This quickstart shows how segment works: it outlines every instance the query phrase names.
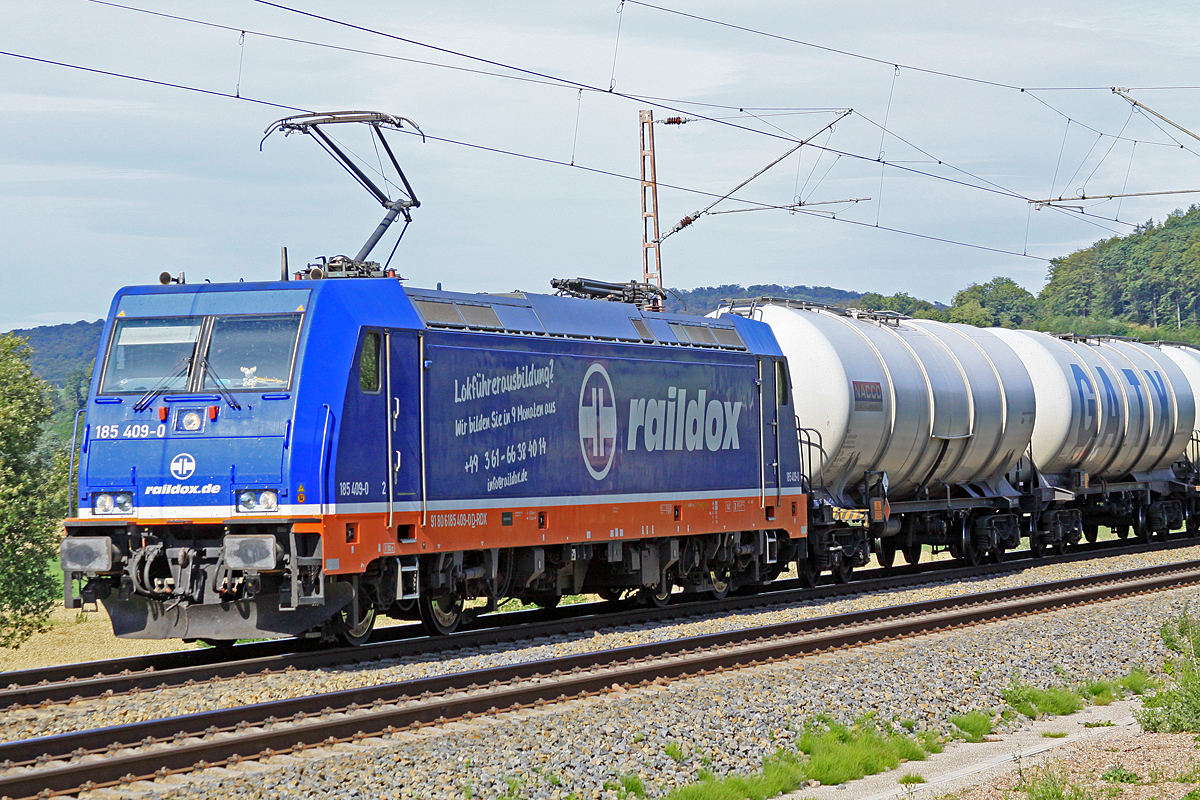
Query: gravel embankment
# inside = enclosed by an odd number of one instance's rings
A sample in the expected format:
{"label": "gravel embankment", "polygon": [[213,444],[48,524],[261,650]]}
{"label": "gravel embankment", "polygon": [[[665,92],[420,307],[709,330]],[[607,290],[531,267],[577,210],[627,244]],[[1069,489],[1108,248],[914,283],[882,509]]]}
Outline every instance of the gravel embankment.
{"label": "gravel embankment", "polygon": [[[1200,558],[1200,547],[1178,550],[1138,554],[1065,565],[1049,565],[991,579],[929,585],[898,592],[882,592],[841,599],[815,601],[792,607],[772,607],[677,623],[654,623],[623,630],[608,629],[590,634],[542,638],[525,643],[490,646],[467,654],[442,653],[428,657],[408,657],[333,669],[307,670],[106,698],[98,698],[44,708],[0,712],[0,742],[263,702],[514,663],[762,625],[1022,585],[1072,578]],[[891,679],[846,689],[850,692],[876,691],[866,687],[890,685]],[[1025,645],[1016,645],[1011,657],[1029,652]],[[927,702],[938,703],[943,699],[934,692]],[[1073,628],[1069,611],[1063,630]]]}
{"label": "gravel embankment", "polygon": [[[847,721],[870,711],[887,720],[915,720],[919,728],[946,729],[948,715],[975,709],[998,709],[1001,692],[1014,675],[1037,686],[1121,675],[1137,664],[1156,668],[1163,654],[1156,631],[1200,595],[1200,588],[1188,588],[1033,617],[612,694],[535,711],[508,714],[305,753],[304,757],[276,757],[271,765],[247,765],[234,770],[211,770],[175,784],[141,784],[120,791],[126,797],[141,789],[162,800],[219,796],[254,798],[447,798],[480,797],[567,798],[618,800],[623,794],[604,785],[636,774],[652,797],[696,780],[702,767],[718,774],[756,772],[763,758],[791,740],[806,720],[823,713]],[[666,751],[674,741],[686,756],[677,762]]]}

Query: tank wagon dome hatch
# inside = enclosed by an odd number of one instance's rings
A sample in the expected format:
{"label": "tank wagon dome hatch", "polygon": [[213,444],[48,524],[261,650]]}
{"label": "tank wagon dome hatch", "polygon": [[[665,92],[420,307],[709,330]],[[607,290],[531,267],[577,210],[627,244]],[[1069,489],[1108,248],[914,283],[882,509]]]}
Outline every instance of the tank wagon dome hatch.
{"label": "tank wagon dome hatch", "polygon": [[863,312],[792,300],[765,297],[750,301],[725,301],[713,316],[738,315],[765,322],[771,327],[790,362],[796,384],[796,410],[802,450],[811,461],[810,476],[837,504],[847,504],[867,473],[884,473],[888,498],[899,499],[945,495],[952,489],[976,496],[1015,496],[1017,492],[1006,478],[1006,472],[1028,447],[1033,431],[1036,406],[1033,384],[1020,359],[1007,344],[993,333],[970,326],[915,319],[893,312]]}

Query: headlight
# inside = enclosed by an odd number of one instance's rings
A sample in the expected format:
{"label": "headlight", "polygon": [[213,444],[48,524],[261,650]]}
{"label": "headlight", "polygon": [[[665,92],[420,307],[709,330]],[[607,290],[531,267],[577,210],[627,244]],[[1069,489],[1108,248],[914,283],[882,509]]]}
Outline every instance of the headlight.
{"label": "headlight", "polygon": [[93,513],[100,515],[128,515],[134,513],[133,496],[128,492],[120,492],[116,493],[102,493],[93,497]]}
{"label": "headlight", "polygon": [[64,572],[103,572],[112,569],[112,545],[110,537],[67,536],[60,544],[60,562]]}
{"label": "headlight", "polygon": [[184,430],[189,431],[195,431],[200,429],[202,424],[202,418],[200,414],[194,411],[187,411],[182,417],[181,424]]}
{"label": "headlight", "polygon": [[244,491],[239,493],[238,504],[239,511],[254,511],[257,507],[257,495],[252,491]]}
{"label": "headlight", "polygon": [[274,512],[279,510],[277,491],[272,490],[243,490],[238,493],[237,510],[244,513],[261,512]]}
{"label": "headlight", "polygon": [[255,535],[229,535],[224,538],[224,555],[225,563],[230,569],[241,570],[251,569],[260,570],[274,569],[276,565],[276,541],[273,536]]}

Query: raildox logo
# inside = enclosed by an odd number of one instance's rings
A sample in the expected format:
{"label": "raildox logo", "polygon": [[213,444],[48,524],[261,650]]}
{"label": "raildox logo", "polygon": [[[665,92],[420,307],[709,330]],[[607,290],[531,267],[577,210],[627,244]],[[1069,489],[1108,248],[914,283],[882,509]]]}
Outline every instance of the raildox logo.
{"label": "raildox logo", "polygon": [[616,449],[617,417],[615,402],[611,381],[605,368],[599,364],[593,364],[588,370],[582,382],[579,403],[579,428],[581,448],[585,464],[591,476],[596,480],[602,480],[611,468]]}
{"label": "raildox logo", "polygon": [[194,473],[196,469],[196,461],[192,455],[185,453],[180,453],[170,462],[170,469],[172,476],[179,480],[185,480],[191,477]]}

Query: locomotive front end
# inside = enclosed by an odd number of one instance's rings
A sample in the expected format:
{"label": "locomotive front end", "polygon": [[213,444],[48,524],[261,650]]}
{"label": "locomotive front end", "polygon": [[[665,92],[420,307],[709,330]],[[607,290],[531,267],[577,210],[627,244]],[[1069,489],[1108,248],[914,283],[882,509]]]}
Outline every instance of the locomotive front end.
{"label": "locomotive front end", "polygon": [[262,289],[239,291],[184,287],[126,289],[115,299],[97,360],[82,437],[77,517],[70,519],[60,553],[68,608],[98,601],[105,605],[117,635],[130,638],[228,639],[295,635],[320,624],[340,606],[324,602],[318,535],[306,533],[301,512],[307,498],[288,487],[296,388],[294,379],[310,291],[306,289]]}

